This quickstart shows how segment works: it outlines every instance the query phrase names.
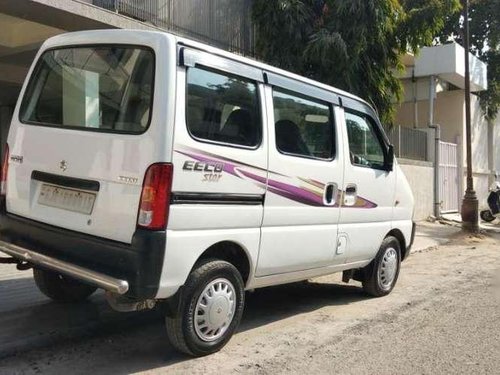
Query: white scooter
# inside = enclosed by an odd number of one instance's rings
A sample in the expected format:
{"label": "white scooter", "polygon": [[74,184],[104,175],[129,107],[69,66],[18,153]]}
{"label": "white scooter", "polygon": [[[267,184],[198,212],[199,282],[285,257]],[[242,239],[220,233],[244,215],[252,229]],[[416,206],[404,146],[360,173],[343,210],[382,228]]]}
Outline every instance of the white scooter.
{"label": "white scooter", "polygon": [[500,217],[500,182],[496,182],[492,184],[489,190],[490,192],[487,201],[489,209],[483,210],[479,213],[482,220],[486,222],[490,222],[494,221],[498,217]]}

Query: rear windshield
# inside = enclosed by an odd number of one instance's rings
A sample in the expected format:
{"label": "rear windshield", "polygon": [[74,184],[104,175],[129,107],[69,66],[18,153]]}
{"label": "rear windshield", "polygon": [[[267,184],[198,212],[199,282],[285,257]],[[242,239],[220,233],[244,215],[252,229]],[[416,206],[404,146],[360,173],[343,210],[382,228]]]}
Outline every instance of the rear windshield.
{"label": "rear windshield", "polygon": [[29,124],[71,128],[83,130],[103,131],[138,134],[144,132],[149,125],[152,109],[154,74],[154,53],[147,48],[118,46],[99,46],[97,47],[77,47],[56,49],[47,51],[42,55],[27,88],[21,107],[20,121]]}

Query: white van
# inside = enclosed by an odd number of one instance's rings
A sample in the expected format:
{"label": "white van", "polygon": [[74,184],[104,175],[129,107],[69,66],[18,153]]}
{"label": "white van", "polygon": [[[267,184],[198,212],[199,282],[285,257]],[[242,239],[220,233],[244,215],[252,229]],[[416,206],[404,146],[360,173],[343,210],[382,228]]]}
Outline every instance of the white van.
{"label": "white van", "polygon": [[368,294],[379,297],[389,293],[397,281],[401,261],[408,256],[414,233],[412,193],[374,110],[360,98],[314,81],[206,45],[162,32],[103,30],[72,33],[51,38],[43,44],[25,82],[12,121],[1,179],[0,250],[11,256],[21,269],[33,267],[35,280],[40,290],[55,301],[81,301],[101,287],[113,307],[122,311],[148,309],[160,302],[165,305],[167,334],[175,348],[195,356],[210,354],[224,346],[237,328],[243,313],[245,290],[299,281],[343,271],[344,281],[359,280]]}

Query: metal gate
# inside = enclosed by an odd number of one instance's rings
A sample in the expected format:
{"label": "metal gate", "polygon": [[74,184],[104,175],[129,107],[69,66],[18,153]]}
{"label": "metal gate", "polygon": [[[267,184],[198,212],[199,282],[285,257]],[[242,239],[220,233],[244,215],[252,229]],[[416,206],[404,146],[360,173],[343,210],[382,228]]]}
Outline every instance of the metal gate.
{"label": "metal gate", "polygon": [[444,142],[440,142],[440,156],[439,165],[440,169],[439,180],[439,185],[441,204],[441,210],[443,213],[452,212],[457,212],[459,208],[459,186],[458,149],[457,144]]}
{"label": "metal gate", "polygon": [[398,126],[394,126],[390,128],[386,127],[385,130],[390,141],[394,146],[395,153],[398,158],[426,161],[428,157],[427,147],[428,137],[428,133],[419,129],[414,129],[410,127]]}

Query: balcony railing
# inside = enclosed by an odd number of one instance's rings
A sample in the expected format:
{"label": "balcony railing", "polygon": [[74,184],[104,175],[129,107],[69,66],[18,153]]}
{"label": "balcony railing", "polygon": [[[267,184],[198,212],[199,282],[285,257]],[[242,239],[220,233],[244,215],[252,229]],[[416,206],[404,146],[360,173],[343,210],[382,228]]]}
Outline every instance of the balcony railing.
{"label": "balcony railing", "polygon": [[167,30],[231,51],[250,56],[254,56],[254,30],[251,18],[251,6],[252,0],[92,0],[92,4],[152,25]]}

